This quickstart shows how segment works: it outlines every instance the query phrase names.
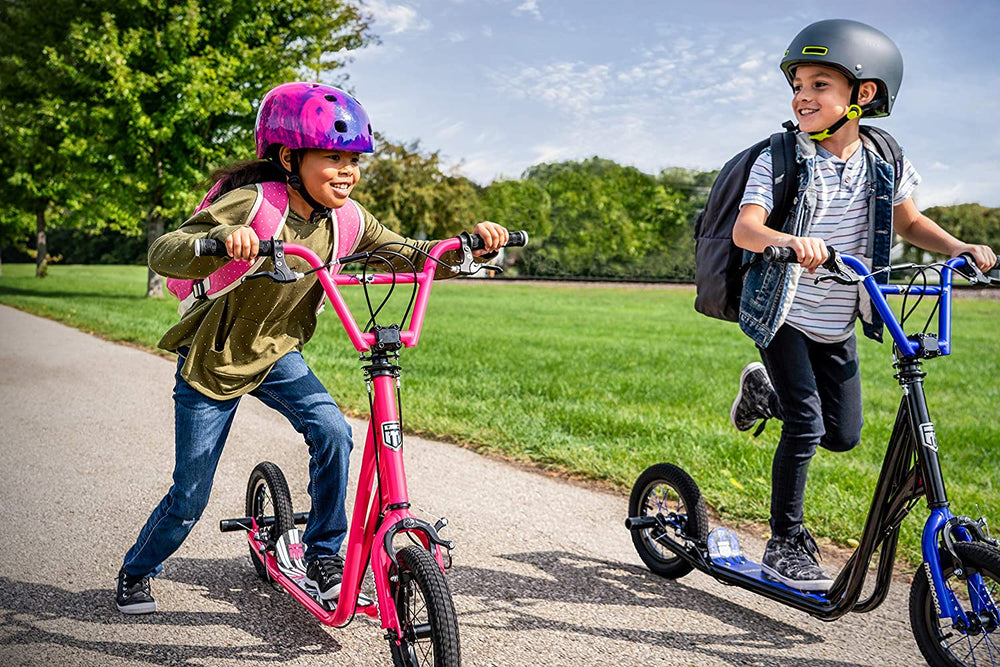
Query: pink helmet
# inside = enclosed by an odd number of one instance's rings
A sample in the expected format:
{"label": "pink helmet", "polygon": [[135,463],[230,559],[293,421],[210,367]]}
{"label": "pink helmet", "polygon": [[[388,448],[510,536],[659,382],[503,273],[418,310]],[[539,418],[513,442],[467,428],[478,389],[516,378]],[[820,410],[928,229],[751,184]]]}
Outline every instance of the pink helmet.
{"label": "pink helmet", "polygon": [[309,82],[293,82],[277,86],[266,94],[260,105],[255,126],[256,153],[258,158],[264,158],[272,145],[278,144],[286,146],[293,150],[311,148],[367,153],[373,152],[373,134],[368,116],[361,104],[354,97],[339,89],[328,85]]}

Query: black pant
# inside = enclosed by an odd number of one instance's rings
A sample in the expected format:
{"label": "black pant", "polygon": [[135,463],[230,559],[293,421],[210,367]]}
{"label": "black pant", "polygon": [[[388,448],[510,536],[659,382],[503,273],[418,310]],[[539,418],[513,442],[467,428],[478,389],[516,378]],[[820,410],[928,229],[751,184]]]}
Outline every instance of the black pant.
{"label": "black pant", "polygon": [[847,451],[858,445],[863,422],[860,377],[855,336],[839,343],[816,343],[792,326],[783,325],[767,348],[758,348],[777,395],[777,405],[772,405],[772,411],[783,423],[781,436],[772,464],[771,530],[773,535],[787,537],[796,534],[802,527],[805,488],[809,465],[818,445],[833,451]]}

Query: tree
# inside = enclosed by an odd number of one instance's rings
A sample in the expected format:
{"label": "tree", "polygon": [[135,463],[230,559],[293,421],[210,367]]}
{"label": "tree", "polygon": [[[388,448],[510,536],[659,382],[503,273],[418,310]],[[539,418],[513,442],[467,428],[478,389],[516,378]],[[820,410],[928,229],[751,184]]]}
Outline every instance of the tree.
{"label": "tree", "polygon": [[478,186],[464,176],[442,173],[438,152],[422,153],[418,141],[406,145],[393,143],[376,134],[376,153],[363,164],[361,181],[353,196],[387,227],[405,236],[413,238],[447,238],[472,227],[484,218],[479,199]]}
{"label": "tree", "polygon": [[585,161],[535,165],[525,172],[525,179],[538,183],[549,196],[551,203],[551,233],[540,243],[531,245],[525,252],[526,268],[540,275],[558,275],[608,277],[667,277],[664,260],[677,239],[688,234],[691,206],[685,195],[635,168],[620,165],[612,161],[595,157]]}
{"label": "tree", "polygon": [[[967,243],[985,244],[995,249],[1000,248],[1000,208],[991,208],[975,204],[961,204],[959,205],[931,207],[924,210],[923,214],[935,221],[951,234]],[[903,243],[905,261],[921,262],[926,252],[904,241]]]}
{"label": "tree", "polygon": [[6,0],[0,6],[0,167],[4,178],[0,183],[0,218],[8,236],[28,215],[34,223],[37,249],[36,276],[46,275],[48,257],[46,235],[48,214],[56,208],[63,219],[70,219],[72,211],[81,209],[86,198],[85,175],[78,171],[81,146],[79,139],[90,134],[84,88],[63,70],[50,68],[50,58],[55,45],[64,44],[73,22],[98,16],[93,3],[62,0]]}
{"label": "tree", "polygon": [[[70,146],[81,156],[75,167],[82,169],[92,207],[74,206],[75,210],[86,210],[86,225],[111,224],[145,234],[149,244],[162,233],[168,221],[180,222],[189,215],[200,194],[197,187],[209,170],[237,158],[252,156],[252,133],[257,103],[269,88],[307,72],[316,79],[343,66],[341,54],[372,41],[367,21],[354,1],[338,0],[185,0],[107,0],[100,4],[100,12],[86,11],[70,22],[65,38],[47,42],[41,84],[70,79],[72,86],[58,101],[86,107],[85,121],[69,127]],[[14,0],[26,7],[26,15],[38,25],[46,24],[48,1]],[[151,295],[163,294],[159,277],[150,271],[147,292]]]}

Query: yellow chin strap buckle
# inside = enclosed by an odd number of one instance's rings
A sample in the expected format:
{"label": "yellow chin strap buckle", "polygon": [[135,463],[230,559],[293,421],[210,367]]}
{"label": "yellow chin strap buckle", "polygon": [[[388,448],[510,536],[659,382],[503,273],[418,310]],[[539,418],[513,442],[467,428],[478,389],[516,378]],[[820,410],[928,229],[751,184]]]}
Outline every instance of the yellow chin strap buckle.
{"label": "yellow chin strap buckle", "polygon": [[858,104],[851,104],[848,108],[844,116],[828,128],[816,133],[809,134],[810,139],[814,141],[820,142],[829,138],[847,122],[859,118],[863,115],[863,110]]}

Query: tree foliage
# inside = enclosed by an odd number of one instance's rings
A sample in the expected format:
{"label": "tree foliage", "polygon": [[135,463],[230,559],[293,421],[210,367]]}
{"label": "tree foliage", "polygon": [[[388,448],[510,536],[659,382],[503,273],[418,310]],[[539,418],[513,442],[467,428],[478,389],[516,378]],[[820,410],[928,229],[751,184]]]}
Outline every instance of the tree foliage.
{"label": "tree foliage", "polygon": [[483,213],[479,198],[477,185],[465,177],[446,174],[441,170],[439,152],[423,153],[417,141],[410,144],[395,144],[376,134],[376,154],[364,162],[361,182],[353,196],[391,230],[412,238],[447,238],[472,227],[481,220]]}
{"label": "tree foliage", "polygon": [[[33,51],[37,60],[29,77],[33,82],[14,104],[25,112],[15,121],[31,135],[11,146],[24,165],[48,153],[73,156],[74,190],[83,185],[87,206],[73,201],[53,168],[33,180],[58,189],[27,188],[24,178],[13,184],[38,198],[75,210],[80,223],[94,229],[108,224],[154,240],[168,221],[179,222],[190,212],[200,193],[197,185],[210,170],[234,159],[251,156],[256,103],[271,86],[306,75],[317,78],[344,65],[339,55],[373,40],[357,3],[340,0],[104,0],[100,3],[39,0],[11,0],[6,12],[16,19],[16,37],[29,33],[31,45],[23,49],[4,39],[3,72],[19,68]],[[0,104],[10,104],[14,92],[5,86],[0,94]],[[158,280],[151,281],[151,293],[159,289]],[[36,36],[31,34],[37,26],[47,26]]]}

